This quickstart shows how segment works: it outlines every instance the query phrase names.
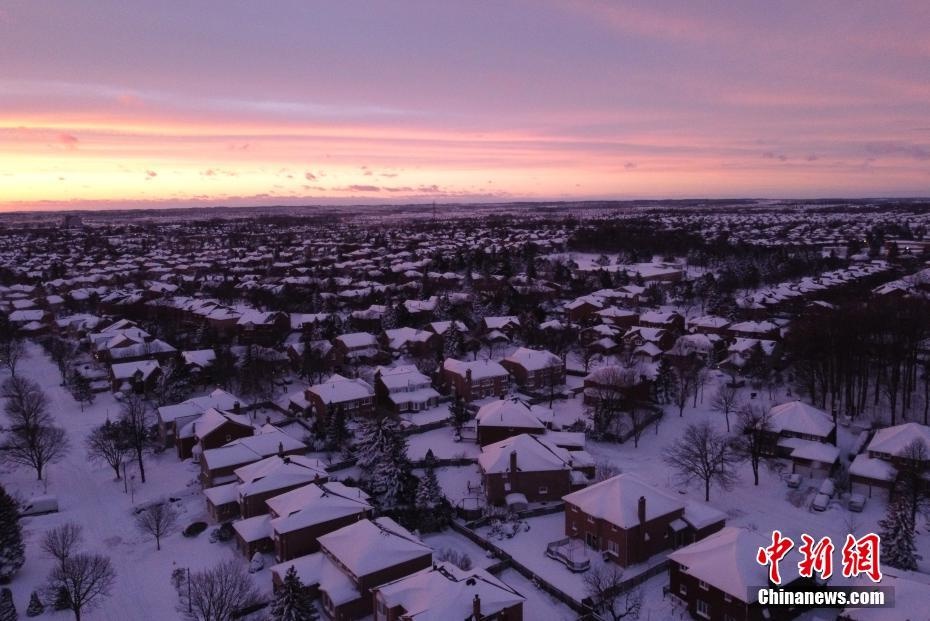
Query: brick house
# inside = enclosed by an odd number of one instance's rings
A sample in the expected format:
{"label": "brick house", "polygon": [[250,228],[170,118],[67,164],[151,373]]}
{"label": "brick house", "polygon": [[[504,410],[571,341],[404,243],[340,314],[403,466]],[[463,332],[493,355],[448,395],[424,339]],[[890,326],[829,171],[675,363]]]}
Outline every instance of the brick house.
{"label": "brick house", "polygon": [[463,570],[448,562],[443,562],[406,577],[379,587],[373,591],[374,621],[410,621],[414,619],[468,619],[494,621],[522,621],[524,597],[519,593],[482,568]]}
{"label": "brick house", "polygon": [[461,361],[448,357],[443,363],[442,376],[445,385],[448,386],[453,396],[462,398],[466,401],[478,400],[493,396],[500,397],[506,394],[509,388],[509,373],[500,364],[492,360]]}
{"label": "brick house", "polygon": [[435,407],[439,403],[440,395],[432,386],[432,381],[411,364],[392,368],[378,367],[375,372],[375,393],[378,403],[389,409],[394,413],[415,412]]}
{"label": "brick house", "polygon": [[358,378],[350,379],[334,373],[329,379],[322,383],[307,388],[305,392],[306,399],[311,405],[316,416],[324,420],[339,408],[346,417],[370,415],[374,412],[374,389],[366,382]]}
{"label": "brick house", "polygon": [[[898,469],[906,464],[905,454],[910,444],[916,441],[924,444],[927,455],[930,455],[930,427],[916,423],[910,422],[878,430],[871,439],[864,452],[856,456],[849,468],[852,491],[872,497],[874,492],[879,492],[888,496],[898,476]],[[925,468],[930,468],[930,458],[921,465]]]}
{"label": "brick house", "polygon": [[241,400],[237,397],[221,389],[217,389],[205,396],[192,398],[177,404],[159,407],[156,411],[158,426],[159,439],[166,447],[173,446],[176,441],[177,429],[198,417],[208,409],[213,408],[223,411],[236,411]]}
{"label": "brick house", "polygon": [[201,483],[206,488],[235,481],[235,471],[243,466],[274,455],[281,457],[305,453],[308,449],[305,444],[270,424],[265,424],[255,435],[234,440],[222,447],[206,450],[201,454],[195,451],[194,456],[195,460],[199,457],[201,469]]}
{"label": "brick house", "polygon": [[647,327],[660,328],[672,333],[677,334],[684,332],[685,320],[681,314],[674,311],[667,312],[657,311],[648,311],[640,314],[639,321],[639,325]]}
{"label": "brick house", "polygon": [[623,335],[622,340],[629,349],[633,349],[644,345],[647,343],[653,343],[663,351],[667,351],[674,345],[676,338],[675,334],[665,329],[647,326],[638,325],[631,328]]}
{"label": "brick house", "polygon": [[287,570],[293,566],[310,595],[320,597],[325,616],[334,621],[346,621],[372,615],[374,599],[372,590],[432,566],[432,549],[390,518],[383,517],[373,520],[364,519],[319,537],[320,552],[303,556],[271,567],[273,586],[279,587]]}
{"label": "brick house", "polygon": [[282,562],[319,551],[318,537],[363,519],[371,517],[373,509],[367,494],[358,488],[350,487],[338,482],[320,482],[304,486],[266,500],[270,515],[270,524],[276,560]]}
{"label": "brick house", "polygon": [[[756,562],[755,558],[759,548],[769,546],[772,542],[762,535],[742,528],[725,527],[701,540],[679,549],[669,554],[669,593],[683,600],[692,618],[725,621],[786,621],[794,618],[804,610],[798,608],[779,606],[766,607],[759,604],[755,597],[750,597],[750,590],[754,587],[769,586],[768,568]],[[780,569],[783,587],[801,584],[796,564],[781,562]]]}
{"label": "brick house", "polygon": [[323,463],[316,459],[300,455],[286,455],[282,457],[275,455],[239,468],[235,472],[238,481],[237,488],[237,498],[241,518],[246,518],[267,513],[266,501],[289,491],[313,482],[324,483],[328,480],[328,474]]}
{"label": "brick house", "polygon": [[518,386],[531,391],[543,391],[565,383],[565,365],[560,357],[545,350],[536,350],[520,347],[513,353],[502,360],[500,364],[509,372]]}
{"label": "brick house", "polygon": [[792,472],[809,475],[828,476],[839,457],[839,451],[835,445],[836,429],[831,416],[825,412],[801,401],[793,401],[771,407],[769,414],[767,441],[769,452],[792,461]]}
{"label": "brick house", "polygon": [[213,408],[209,408],[198,417],[182,426],[177,432],[176,449],[178,458],[183,460],[191,457],[195,445],[199,446],[200,451],[217,448],[237,439],[254,435],[254,429],[248,416],[232,412],[223,412]]}
{"label": "brick house", "polygon": [[478,443],[483,446],[511,437],[521,434],[540,434],[545,433],[548,423],[551,427],[553,411],[538,405],[530,405],[518,399],[502,399],[486,404],[479,409],[476,415],[475,420]]}
{"label": "brick house", "polygon": [[[543,437],[521,434],[483,447],[478,462],[487,502],[494,505],[503,505],[509,494],[521,494],[527,502],[556,501],[573,490],[585,486],[588,482],[587,476],[575,469],[572,453],[551,443]],[[582,460],[582,464],[587,464],[589,460]]]}
{"label": "brick house", "polygon": [[613,561],[624,567],[643,562],[660,552],[680,546],[703,537],[722,528],[725,522],[725,515],[706,505],[698,503],[687,503],[647,484],[631,474],[621,474],[562,497],[565,503],[565,533],[568,537],[581,539],[594,550],[605,551]]}

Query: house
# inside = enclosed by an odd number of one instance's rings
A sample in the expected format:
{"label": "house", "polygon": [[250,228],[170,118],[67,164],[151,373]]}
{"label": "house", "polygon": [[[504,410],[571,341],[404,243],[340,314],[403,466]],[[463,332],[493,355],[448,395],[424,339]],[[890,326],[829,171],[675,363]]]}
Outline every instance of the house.
{"label": "house", "polygon": [[209,408],[198,417],[186,423],[178,430],[175,444],[178,458],[182,460],[192,456],[196,444],[199,452],[209,449],[220,447],[236,439],[253,435],[255,430],[248,416],[234,412],[223,412],[213,408]]}
{"label": "house", "polygon": [[353,364],[361,364],[378,360],[382,356],[381,347],[377,337],[367,332],[356,332],[337,336],[333,341],[333,347],[330,352],[330,356],[334,364],[338,365]]}
{"label": "house", "polygon": [[429,409],[439,404],[440,394],[433,388],[431,380],[414,366],[408,365],[392,368],[378,367],[375,372],[375,393],[379,402],[395,413],[414,412]]}
{"label": "house", "polygon": [[660,328],[645,326],[634,326],[625,332],[622,338],[628,348],[634,349],[648,343],[654,343],[660,350],[665,351],[671,348],[675,341],[675,335],[667,330]]}
{"label": "house", "polygon": [[222,411],[238,411],[241,399],[221,389],[216,389],[208,395],[192,398],[178,404],[161,406],[156,411],[158,421],[159,437],[166,447],[175,445],[176,429],[195,419],[208,409],[213,408]]}
{"label": "house", "polygon": [[373,589],[375,621],[455,620],[460,619],[506,621],[522,621],[524,596],[485,570],[478,568],[463,570],[448,562],[441,562],[421,571]]}
{"label": "house", "polygon": [[624,567],[643,562],[660,552],[678,547],[702,538],[722,528],[725,523],[725,515],[703,503],[689,502],[656,489],[632,474],[621,474],[564,496],[565,508],[565,533],[567,537],[581,539],[594,550],[605,551],[613,561]]}
{"label": "house", "polygon": [[500,364],[509,372],[519,387],[531,391],[544,391],[563,384],[565,380],[565,365],[560,357],[545,350],[536,350],[520,347],[513,353],[502,360]]}
{"label": "house", "polygon": [[[682,600],[693,618],[731,621],[779,621],[793,619],[801,610],[780,606],[762,607],[754,595],[756,588],[769,586],[768,568],[756,561],[757,550],[771,545],[771,540],[756,532],[734,527],[724,527],[717,532],[669,554],[669,592]],[[796,564],[781,562],[782,586],[801,585]]]}
{"label": "house", "polygon": [[252,463],[273,455],[283,456],[301,454],[307,451],[307,446],[302,442],[282,431],[273,425],[265,424],[256,435],[236,439],[222,447],[204,450],[202,455],[195,451],[194,458],[200,460],[201,470],[200,478],[204,488],[235,481],[235,471],[242,466]]}
{"label": "house", "polygon": [[271,567],[273,583],[277,588],[290,567],[294,567],[302,584],[307,587],[309,593],[319,595],[325,615],[334,621],[341,621],[368,616],[373,613],[373,589],[428,568],[432,566],[432,550],[411,533],[388,517],[381,517],[374,520],[364,519],[319,537],[320,552],[303,556]]}
{"label": "house", "polygon": [[[522,497],[518,500],[523,504],[530,502],[554,501],[589,482],[587,474],[575,469],[572,453],[550,442],[543,436],[521,434],[482,447],[478,463],[488,504],[501,505],[510,500],[512,495],[517,494]],[[581,459],[578,465],[589,465],[590,459]]]}
{"label": "house", "polygon": [[801,401],[793,401],[771,407],[769,412],[767,445],[773,454],[790,459],[792,463],[792,472],[809,475],[828,475],[839,458],[839,451],[835,445],[836,430],[832,418],[827,413]]}
{"label": "house", "polygon": [[145,393],[152,390],[161,374],[161,369],[158,360],[139,360],[141,361],[127,362],[109,365],[109,375],[112,392],[127,391]]}
{"label": "house", "polygon": [[442,375],[445,385],[449,387],[453,396],[468,401],[478,400],[493,396],[502,397],[509,389],[509,373],[498,363],[491,360],[460,361],[452,358],[448,358],[443,362]]}
{"label": "house", "polygon": [[587,406],[596,406],[603,400],[625,402],[645,401],[649,399],[650,393],[650,383],[637,368],[622,367],[617,365],[606,365],[596,369],[587,375],[583,381],[583,403]]}
{"label": "house", "polygon": [[404,354],[416,357],[435,356],[441,351],[443,339],[437,334],[431,331],[417,329],[408,327],[384,330],[381,341],[385,349],[397,355]]}
{"label": "house", "polygon": [[732,338],[745,338],[767,340],[778,340],[780,337],[780,331],[778,326],[771,322],[767,321],[744,321],[729,325],[725,332]]}
{"label": "house", "polygon": [[625,330],[636,325],[640,320],[640,316],[637,312],[627,309],[622,309],[615,306],[610,306],[594,313],[600,318],[602,322],[612,325],[621,330]]}
{"label": "house", "polygon": [[307,401],[311,404],[314,412],[317,417],[324,420],[338,410],[347,417],[371,415],[374,411],[374,389],[366,382],[359,378],[350,379],[334,373],[329,379],[322,383],[308,387],[305,393]]}
{"label": "house", "polygon": [[688,320],[688,328],[692,333],[709,335],[714,334],[723,336],[727,334],[727,329],[732,321],[727,318],[710,315],[706,315]]}
{"label": "house", "polygon": [[215,350],[211,349],[181,351],[181,357],[182,362],[194,380],[202,382],[209,377],[209,372],[216,358]]}
{"label": "house", "polygon": [[[917,620],[927,617],[927,601],[930,601],[930,585],[925,574],[900,570],[886,565],[882,567],[881,586],[894,591],[894,605],[892,609],[877,607],[858,607],[848,606],[842,609],[836,621],[887,621],[892,618],[897,619]],[[853,587],[875,587],[868,577],[855,578]]]}
{"label": "house", "polygon": [[537,405],[530,405],[518,399],[513,398],[497,400],[484,405],[478,410],[475,419],[477,438],[478,443],[483,446],[520,434],[540,434],[545,433],[547,425],[551,426],[553,412],[547,408]]}
{"label": "house", "polygon": [[692,355],[703,361],[704,365],[712,365],[721,357],[725,350],[725,341],[719,334],[692,333],[678,337],[671,349],[667,352],[667,356],[686,358]]}
{"label": "house", "polygon": [[289,315],[283,312],[269,311],[245,310],[236,321],[236,330],[240,344],[259,344],[268,346],[276,344],[290,331],[291,321]]}
{"label": "house", "polygon": [[927,458],[921,467],[930,469],[930,427],[912,422],[881,429],[876,432],[867,446],[865,452],[857,455],[850,465],[849,470],[852,491],[872,497],[874,490],[889,494],[898,476],[898,469],[907,465],[909,448],[912,443],[919,442],[925,446]]}
{"label": "house", "polygon": [[639,325],[644,327],[659,328],[676,334],[684,331],[685,323],[684,317],[680,314],[673,311],[669,312],[659,311],[648,311],[640,314],[639,319]]}
{"label": "house", "polygon": [[593,318],[595,314],[604,308],[604,303],[602,299],[594,296],[583,296],[565,304],[564,309],[566,318],[573,323],[584,323]]}
{"label": "house", "polygon": [[296,454],[282,456],[274,455],[236,469],[234,473],[237,479],[237,497],[240,517],[245,518],[267,513],[266,500],[312,482],[325,483],[329,478],[324,464],[317,459]]}
{"label": "house", "polygon": [[369,503],[369,496],[358,488],[346,486],[342,483],[319,481],[276,496],[266,501],[270,516],[270,525],[276,560],[282,562],[319,551],[319,537],[353,523],[372,516],[373,507]]}
{"label": "house", "polygon": [[521,326],[520,320],[515,316],[501,316],[499,317],[484,317],[481,322],[481,333],[488,334],[496,331],[503,333],[511,340]]}

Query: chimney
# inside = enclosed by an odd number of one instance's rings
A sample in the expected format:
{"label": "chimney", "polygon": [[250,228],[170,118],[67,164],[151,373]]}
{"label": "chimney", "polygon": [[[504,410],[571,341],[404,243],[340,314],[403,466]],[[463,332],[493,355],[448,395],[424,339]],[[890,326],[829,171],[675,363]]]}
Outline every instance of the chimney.
{"label": "chimney", "polygon": [[279,456],[283,456],[284,453],[283,442],[279,442],[278,450],[278,454]]}
{"label": "chimney", "polygon": [[474,621],[480,621],[482,617],[481,612],[481,604],[479,595],[475,594],[473,601],[473,617]]}
{"label": "chimney", "polygon": [[517,454],[515,450],[510,452],[510,473],[517,473]]}
{"label": "chimney", "polygon": [[233,411],[238,414],[240,412],[240,408],[241,408],[240,404],[237,400],[233,405]]}
{"label": "chimney", "polygon": [[472,372],[470,368],[466,370],[465,375],[465,379],[466,383],[470,385],[472,382]]}
{"label": "chimney", "polygon": [[270,415],[266,415],[266,424],[270,424],[271,422]]}
{"label": "chimney", "polygon": [[641,496],[638,501],[638,518],[641,525],[646,522],[646,498],[643,496]]}

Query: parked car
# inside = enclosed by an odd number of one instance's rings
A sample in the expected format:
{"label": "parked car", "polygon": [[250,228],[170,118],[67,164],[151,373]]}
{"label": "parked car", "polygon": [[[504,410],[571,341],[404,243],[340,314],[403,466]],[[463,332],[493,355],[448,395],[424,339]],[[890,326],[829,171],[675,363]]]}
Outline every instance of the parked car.
{"label": "parked car", "polygon": [[848,507],[850,511],[857,512],[862,512],[867,501],[866,497],[862,494],[854,493],[849,496],[848,502]]}
{"label": "parked car", "polygon": [[835,495],[835,486],[832,480],[826,478],[821,484],[818,491],[821,494],[823,494],[831,498]]}
{"label": "parked car", "polygon": [[21,516],[29,516],[40,515],[57,512],[59,511],[58,501],[57,496],[47,495],[30,498],[23,507],[20,513]]}
{"label": "parked car", "polygon": [[818,493],[814,498],[811,506],[813,510],[818,511],[825,511],[829,504],[831,498],[827,495],[822,493]]}
{"label": "parked car", "polygon": [[801,475],[797,474],[793,474],[788,477],[787,482],[787,486],[792,489],[799,488],[801,483],[802,479]]}

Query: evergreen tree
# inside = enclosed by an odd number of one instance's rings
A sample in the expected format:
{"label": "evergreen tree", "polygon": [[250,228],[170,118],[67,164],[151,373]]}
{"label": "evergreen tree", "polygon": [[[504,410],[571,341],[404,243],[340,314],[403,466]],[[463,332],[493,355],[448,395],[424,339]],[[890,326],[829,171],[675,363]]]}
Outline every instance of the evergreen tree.
{"label": "evergreen tree", "polygon": [[3,588],[0,592],[0,621],[17,621],[18,615],[13,600],[12,591],[8,588]]}
{"label": "evergreen tree", "polygon": [[306,594],[294,567],[292,565],[286,572],[281,588],[277,593],[272,604],[270,621],[315,621],[319,618],[315,606]]}
{"label": "evergreen tree", "polygon": [[87,377],[80,373],[74,373],[71,378],[70,387],[71,393],[73,397],[80,405],[83,412],[85,404],[89,404],[94,401],[95,395],[92,389],[90,381]]}
{"label": "evergreen tree", "polygon": [[192,391],[190,372],[185,365],[177,361],[173,361],[162,367],[162,373],[158,379],[155,390],[156,402],[160,406],[178,403],[188,398]]}
{"label": "evergreen tree", "polygon": [[335,451],[343,447],[349,435],[346,423],[345,416],[342,406],[335,408],[326,425],[326,432],[325,441],[328,450]]}
{"label": "evergreen tree", "polygon": [[879,521],[881,544],[881,556],[884,563],[890,566],[905,570],[917,570],[917,565],[915,551],[915,526],[905,502],[899,497],[889,503],[885,518]]}
{"label": "evergreen tree", "polygon": [[396,419],[391,417],[383,417],[368,422],[362,427],[360,439],[355,448],[359,466],[365,473],[372,491],[380,498],[382,504],[387,507],[393,507],[404,503],[409,496],[411,479],[411,465],[407,456],[407,442]]}
{"label": "evergreen tree", "polygon": [[442,493],[433,467],[428,467],[419,482],[417,488],[415,500],[415,504],[416,508],[424,511],[428,511],[436,508],[442,502]]}
{"label": "evergreen tree", "polygon": [[57,611],[66,610],[71,610],[71,598],[67,589],[63,587],[58,587],[55,593],[55,599],[53,603],[53,609]]}
{"label": "evergreen tree", "polygon": [[470,420],[471,416],[467,408],[464,400],[458,397],[448,404],[453,427],[457,433],[461,434],[461,431],[465,424]]}
{"label": "evergreen tree", "polygon": [[30,597],[30,600],[26,612],[26,617],[34,617],[43,614],[45,610],[45,607],[36,591],[33,591]]}
{"label": "evergreen tree", "polygon": [[12,577],[23,565],[25,561],[25,547],[23,542],[22,529],[19,519],[19,510],[16,502],[0,485],[0,583],[8,582]]}

